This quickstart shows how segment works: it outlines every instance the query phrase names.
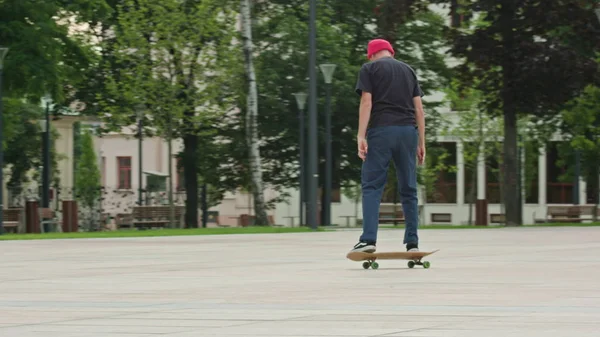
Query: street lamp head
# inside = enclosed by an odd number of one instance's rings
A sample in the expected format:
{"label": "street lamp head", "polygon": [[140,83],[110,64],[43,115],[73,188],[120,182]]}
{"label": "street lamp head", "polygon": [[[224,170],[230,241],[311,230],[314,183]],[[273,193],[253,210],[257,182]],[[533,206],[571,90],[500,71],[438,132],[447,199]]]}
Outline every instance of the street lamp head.
{"label": "street lamp head", "polygon": [[299,110],[304,110],[306,103],[308,95],[304,92],[300,92],[294,94],[297,104]]}
{"label": "street lamp head", "polygon": [[9,48],[0,46],[0,70],[3,70],[4,60],[5,57],[9,50]]}
{"label": "street lamp head", "polygon": [[331,84],[333,79],[333,75],[337,65],[335,64],[322,64],[321,63],[320,68],[324,76],[325,82],[327,84]]}
{"label": "street lamp head", "polygon": [[38,120],[38,123],[40,127],[42,133],[45,133],[47,130],[47,124],[46,120],[45,120],[41,119],[43,120]]}
{"label": "street lamp head", "polygon": [[53,103],[52,96],[48,94],[45,94],[41,99],[41,103],[43,108],[50,109],[53,107]]}

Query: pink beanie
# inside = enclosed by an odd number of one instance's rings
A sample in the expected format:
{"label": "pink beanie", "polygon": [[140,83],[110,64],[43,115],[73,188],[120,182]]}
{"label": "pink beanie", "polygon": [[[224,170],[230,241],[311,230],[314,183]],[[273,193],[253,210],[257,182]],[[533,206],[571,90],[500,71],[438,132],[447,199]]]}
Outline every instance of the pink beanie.
{"label": "pink beanie", "polygon": [[375,40],[371,40],[368,44],[367,57],[369,58],[373,55],[383,50],[388,50],[393,56],[395,53],[393,48],[391,45],[388,41],[381,39],[373,39]]}

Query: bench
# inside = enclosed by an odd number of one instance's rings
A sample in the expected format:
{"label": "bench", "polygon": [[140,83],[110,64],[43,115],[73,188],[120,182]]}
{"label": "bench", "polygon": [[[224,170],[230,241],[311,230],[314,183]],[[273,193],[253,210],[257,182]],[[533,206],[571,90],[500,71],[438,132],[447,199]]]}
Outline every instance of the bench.
{"label": "bench", "polygon": [[452,214],[450,213],[432,213],[431,216],[431,222],[434,223],[451,223],[452,221]]}
{"label": "bench", "polygon": [[595,211],[595,206],[591,205],[565,205],[563,206],[548,206],[547,208],[546,217],[543,219],[535,219],[536,223],[579,223],[585,221],[591,221]]}
{"label": "bench", "polygon": [[21,227],[24,209],[20,208],[10,208],[3,210],[3,225],[4,231],[9,232],[15,233],[19,232]]}
{"label": "bench", "polygon": [[386,211],[384,212],[380,211],[379,216],[379,222],[380,224],[385,223],[404,223],[405,219],[403,211],[398,211],[392,212]]}
{"label": "bench", "polygon": [[[255,225],[255,221],[256,217],[254,215],[242,214],[241,214],[238,219],[238,225],[242,227],[253,226]],[[278,225],[274,224],[274,217],[271,215],[267,215],[268,225],[273,226],[281,227],[284,225]]]}
{"label": "bench", "polygon": [[350,227],[350,219],[353,218],[357,218],[356,216],[352,215],[343,215],[339,217],[347,219],[346,220],[346,227]]}
{"label": "bench", "polygon": [[133,228],[133,216],[132,214],[124,213],[119,213],[113,218],[115,219],[115,223],[116,229],[121,229],[122,227],[126,227]]}
{"label": "bench", "polygon": [[43,208],[39,207],[38,210],[40,225],[40,229],[41,233],[52,232],[60,232],[63,230],[59,224],[58,219],[54,210],[50,208]]}
{"label": "bench", "polygon": [[295,227],[295,218],[299,218],[299,216],[285,216],[282,218],[286,219],[290,219],[291,223],[291,227]]}
{"label": "bench", "polygon": [[506,222],[505,215],[506,214],[496,213],[491,213],[490,216],[490,223],[495,224],[502,224]]}
{"label": "bench", "polygon": [[[132,220],[131,222],[133,227],[139,228],[168,227],[170,220],[170,213],[171,211],[170,206],[134,206],[131,213]],[[177,224],[182,224],[185,211],[185,206],[173,206],[174,210],[174,222]]]}

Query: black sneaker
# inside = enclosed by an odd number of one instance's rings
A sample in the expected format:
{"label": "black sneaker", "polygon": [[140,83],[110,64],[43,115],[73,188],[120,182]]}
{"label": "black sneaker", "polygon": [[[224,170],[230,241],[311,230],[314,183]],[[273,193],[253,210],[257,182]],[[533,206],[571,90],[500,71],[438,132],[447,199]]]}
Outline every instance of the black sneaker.
{"label": "black sneaker", "polygon": [[361,252],[372,253],[376,251],[376,244],[374,243],[360,242],[356,244],[351,251],[352,252]]}
{"label": "black sneaker", "polygon": [[407,251],[410,252],[417,252],[419,251],[418,244],[416,243],[408,243],[406,246]]}

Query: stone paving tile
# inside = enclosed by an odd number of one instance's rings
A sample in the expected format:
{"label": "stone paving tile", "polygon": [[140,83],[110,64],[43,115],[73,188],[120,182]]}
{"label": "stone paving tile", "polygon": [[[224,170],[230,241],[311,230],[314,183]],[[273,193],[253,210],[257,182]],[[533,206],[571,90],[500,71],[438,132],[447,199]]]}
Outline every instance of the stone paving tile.
{"label": "stone paving tile", "polygon": [[[233,337],[299,336],[476,337],[598,336],[600,332],[600,242],[600,227],[573,227],[569,228],[514,228],[483,230],[425,230],[420,233],[422,249],[442,249],[427,259],[433,263],[431,269],[408,269],[405,261],[380,261],[380,270],[363,270],[359,263],[346,260],[345,255],[360,233],[354,230],[322,233],[109,239],[28,241],[2,242],[3,252],[0,267],[0,336],[5,337],[143,337],[152,336],[185,337],[197,336]],[[402,230],[381,230],[378,242],[379,251],[401,250]]]}
{"label": "stone paving tile", "polygon": [[16,327],[3,328],[0,332],[2,336],[12,336],[19,337],[25,333],[46,333],[46,336],[63,336],[64,333],[88,333],[92,332],[109,336],[116,334],[170,334],[198,330],[190,327],[170,327],[148,326],[148,324],[140,326],[120,326],[115,324],[111,325],[66,325],[44,324],[28,325]]}

